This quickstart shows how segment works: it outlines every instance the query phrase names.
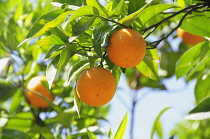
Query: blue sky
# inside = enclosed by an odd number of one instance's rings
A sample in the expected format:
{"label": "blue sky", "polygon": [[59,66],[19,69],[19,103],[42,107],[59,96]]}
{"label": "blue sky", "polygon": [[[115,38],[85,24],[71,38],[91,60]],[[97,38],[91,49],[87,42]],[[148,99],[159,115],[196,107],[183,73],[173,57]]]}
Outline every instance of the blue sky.
{"label": "blue sky", "polygon": [[[164,132],[164,139],[168,139],[170,135],[170,132],[177,123],[184,119],[184,117],[188,112],[190,110],[194,107],[194,101],[195,101],[193,93],[194,87],[195,82],[191,82],[187,85],[182,78],[178,80],[174,77],[170,79],[167,79],[164,83],[167,87],[168,91],[159,91],[146,88],[139,90],[138,95],[140,98],[142,94],[146,94],[141,101],[137,103],[136,109],[134,125],[134,139],[146,139],[150,138],[151,129],[154,121],[159,112],[166,107],[173,107],[167,111],[162,115],[161,120]],[[130,113],[127,108],[122,104],[125,103],[129,106],[131,105],[130,96],[131,91],[127,85],[125,81],[125,77],[123,75],[118,86],[123,88],[117,91],[115,96],[111,102],[111,110],[109,114],[107,119],[111,122],[109,126],[112,128],[114,134],[115,133],[124,115],[128,111],[129,113],[129,119],[130,117]],[[130,135],[129,136],[130,125],[130,118],[124,139],[129,139]],[[123,103],[121,98],[125,101]],[[154,139],[158,139],[156,136]]]}

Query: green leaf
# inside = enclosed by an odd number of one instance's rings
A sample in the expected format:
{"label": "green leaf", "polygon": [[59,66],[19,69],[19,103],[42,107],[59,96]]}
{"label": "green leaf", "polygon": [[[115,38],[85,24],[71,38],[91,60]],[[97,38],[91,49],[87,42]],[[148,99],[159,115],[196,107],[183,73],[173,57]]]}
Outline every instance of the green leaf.
{"label": "green leaf", "polygon": [[127,112],[121,122],[120,126],[118,128],[116,133],[115,134],[114,139],[122,139],[124,135],[127,125],[128,119],[128,114]]}
{"label": "green leaf", "polygon": [[104,17],[108,17],[108,15],[105,8],[96,0],[86,0],[87,5],[92,6],[98,9],[99,13],[99,15]]}
{"label": "green leaf", "polygon": [[148,21],[158,14],[166,10],[174,7],[174,5],[162,4],[156,4],[158,5],[154,5],[149,7],[145,9],[139,14],[137,18],[139,19],[141,24],[142,24],[142,27],[144,27]]}
{"label": "green leaf", "polygon": [[136,66],[139,71],[144,75],[149,78],[156,81],[159,81],[158,70],[158,63],[159,57],[156,49],[147,49],[145,58],[144,59],[140,64]]}
{"label": "green leaf", "polygon": [[209,86],[210,80],[210,76],[206,76],[208,77],[201,77],[198,79],[196,84],[195,87],[194,91],[196,100],[197,103],[201,102],[204,98],[210,96],[210,84]]}
{"label": "green leaf", "polygon": [[120,79],[121,73],[121,68],[115,65],[114,65],[112,69],[112,74],[114,75],[117,85]]}
{"label": "green leaf", "polygon": [[74,65],[73,65],[69,72],[68,79],[68,81],[72,81],[73,78],[74,80],[76,76],[88,66],[88,62],[90,61],[87,60],[83,60],[78,62]]}
{"label": "green leaf", "polygon": [[63,22],[67,15],[68,15],[73,12],[71,11],[63,12],[66,10],[62,9],[59,9],[61,10],[56,10],[46,14],[42,16],[38,19],[37,20],[30,30],[29,31],[28,35],[26,36],[25,40],[22,41],[18,46],[18,47],[20,46],[27,41],[34,38],[39,36],[45,33],[51,29],[57,26]]}
{"label": "green leaf", "polygon": [[76,53],[77,44],[72,44],[74,43],[70,44],[67,44],[65,48],[61,51],[60,56],[59,63],[58,61],[58,65],[57,68],[58,66],[56,74],[58,74],[62,68],[64,65],[65,67],[65,65],[70,58]]}
{"label": "green leaf", "polygon": [[86,128],[87,130],[87,132],[89,139],[98,139],[92,132],[88,130],[88,128]]}
{"label": "green leaf", "polygon": [[209,119],[210,117],[210,97],[209,97],[205,99],[198,104],[194,109],[189,112],[189,113],[185,118],[185,119],[192,120],[200,120]]}
{"label": "green leaf", "polygon": [[108,133],[108,135],[109,139],[113,139],[112,134],[112,132],[111,127]]}
{"label": "green leaf", "polygon": [[206,37],[210,37],[210,27],[208,23],[210,22],[210,18],[207,16],[207,12],[205,16],[205,13],[202,17],[201,15],[197,16],[196,15],[186,19],[187,20],[184,20],[181,26],[181,28],[182,28],[186,31],[194,34]]}
{"label": "green leaf", "polygon": [[22,132],[14,129],[3,129],[0,133],[1,139],[30,139],[30,138],[27,133]]}
{"label": "green leaf", "polygon": [[132,23],[133,19],[134,21],[135,19],[144,9],[149,3],[147,3],[147,4],[137,11],[125,17],[118,22],[122,24],[124,24],[122,25],[128,26]]}
{"label": "green leaf", "polygon": [[174,52],[173,51],[169,52],[168,51],[166,52],[162,52],[161,55],[160,62],[160,66],[162,70],[166,71],[166,76],[163,77],[169,78],[171,77],[175,74],[175,70],[177,61],[181,55],[180,53]]}
{"label": "green leaf", "polygon": [[55,35],[50,35],[52,36],[48,36],[39,41],[39,46],[43,47],[44,46],[59,45],[64,45],[65,44],[60,38]]}
{"label": "green leaf", "polygon": [[77,92],[75,88],[74,99],[74,107],[76,110],[79,117],[80,119],[80,111],[82,102],[79,98],[77,94]]}
{"label": "green leaf", "polygon": [[65,127],[69,127],[71,125],[73,120],[74,120],[75,112],[76,111],[71,111],[69,112],[64,112],[60,113],[54,117],[46,120],[45,122],[49,124],[50,123],[54,124],[53,123],[61,124]]}
{"label": "green leaf", "polygon": [[120,15],[123,9],[123,7],[125,3],[125,1],[123,0],[121,0],[118,4],[115,10],[114,11],[114,15],[118,15],[116,16]]}
{"label": "green leaf", "polygon": [[41,127],[43,126],[34,125],[31,130],[36,133],[40,133],[44,138],[51,139],[55,139],[55,136],[54,138],[53,134],[47,126]]}
{"label": "green leaf", "polygon": [[68,34],[66,34],[57,27],[56,27],[52,29],[51,28],[51,32],[61,39],[63,42],[68,43],[69,36],[66,35]]}
{"label": "green leaf", "polygon": [[129,0],[128,9],[128,14],[134,13],[135,12],[145,5],[146,4],[145,0],[140,1],[138,0]]}
{"label": "green leaf", "polygon": [[60,56],[56,56],[55,59],[53,59],[47,67],[46,72],[46,76],[49,86],[50,89],[51,87],[56,75],[58,66],[58,62],[60,58]]}
{"label": "green leaf", "polygon": [[162,125],[160,121],[157,122],[156,130],[157,134],[159,137],[161,139],[163,138],[163,134]]}
{"label": "green leaf", "polygon": [[29,112],[20,112],[22,113],[17,113],[17,114],[9,118],[7,124],[3,127],[6,129],[11,129],[25,132],[29,130],[33,123],[33,119],[34,119],[33,115]]}
{"label": "green leaf", "polygon": [[182,77],[188,73],[195,65],[199,60],[200,59],[199,54],[201,53],[202,47],[204,47],[205,42],[201,42],[203,43],[200,43],[190,49],[183,54],[180,58],[177,63],[176,70],[176,76],[178,80],[181,76]]}
{"label": "green leaf", "polygon": [[85,16],[89,16],[89,15],[93,16],[94,15],[98,16],[99,12],[100,11],[96,10],[98,9],[92,6],[84,6],[75,11],[68,21],[68,23],[72,22],[74,20],[79,17]]}
{"label": "green leaf", "polygon": [[200,61],[200,62],[195,65],[194,69],[192,69],[189,73],[186,78],[186,80],[190,80],[188,79],[194,74],[199,71],[205,70],[205,66],[210,62],[210,56],[209,55],[207,56]]}
{"label": "green leaf", "polygon": [[110,27],[108,24],[101,24],[101,25],[94,29],[93,32],[93,36],[91,37],[93,37],[92,41],[93,45],[93,47],[97,55],[101,58],[102,58],[102,52],[101,48],[103,44],[104,46],[104,43],[106,43],[105,41],[107,40],[104,40],[108,38],[106,37],[110,31],[111,28]]}
{"label": "green leaf", "polygon": [[95,16],[87,16],[83,17],[73,26],[72,31],[72,35],[75,36],[79,36],[81,34],[91,26],[94,22],[96,18]]}
{"label": "green leaf", "polygon": [[153,139],[153,137],[157,127],[157,125],[161,116],[162,116],[164,112],[171,108],[172,107],[167,107],[162,110],[161,111],[156,118],[153,124],[152,129],[150,136],[150,139]]}
{"label": "green leaf", "polygon": [[16,111],[20,105],[20,104],[23,100],[24,98],[21,90],[20,89],[16,89],[16,92],[13,93],[15,93],[12,98],[12,102],[10,108],[10,112],[12,113]]}
{"label": "green leaf", "polygon": [[53,58],[61,53],[62,49],[66,46],[62,45],[55,45],[51,46],[46,54],[45,59],[46,60]]}

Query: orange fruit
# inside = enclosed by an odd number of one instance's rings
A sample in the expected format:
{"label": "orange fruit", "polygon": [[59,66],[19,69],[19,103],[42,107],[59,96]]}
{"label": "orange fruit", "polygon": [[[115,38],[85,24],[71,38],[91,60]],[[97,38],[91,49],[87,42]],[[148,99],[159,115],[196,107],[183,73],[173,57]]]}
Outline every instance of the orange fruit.
{"label": "orange fruit", "polygon": [[203,41],[205,39],[203,37],[190,33],[180,28],[178,28],[177,31],[177,36],[183,39],[182,40],[182,41],[187,44],[190,45],[195,45]]}
{"label": "orange fruit", "polygon": [[45,81],[47,81],[46,77],[43,75],[40,75],[33,77],[28,83],[26,88],[31,91],[26,91],[25,94],[26,98],[31,105],[38,108],[45,108],[49,107],[49,105],[47,101],[42,98],[42,97],[37,94],[33,92],[32,91],[35,91],[41,94],[45,97],[52,101],[54,100],[54,96],[53,98],[52,96],[48,90],[44,85],[42,82]]}
{"label": "orange fruit", "polygon": [[83,71],[78,78],[76,85],[76,92],[79,98],[87,105],[96,107],[101,106],[109,102],[113,97],[116,91],[116,81],[113,75],[109,70],[99,67],[92,67],[94,68],[89,68]]}
{"label": "orange fruit", "polygon": [[112,62],[118,66],[124,68],[130,68],[134,67],[140,63],[144,58],[146,51],[146,43],[144,39],[141,35],[140,33],[135,30],[126,28],[122,28],[124,29],[120,29],[115,32],[114,32],[110,38],[110,46],[107,46],[107,54],[111,62]]}

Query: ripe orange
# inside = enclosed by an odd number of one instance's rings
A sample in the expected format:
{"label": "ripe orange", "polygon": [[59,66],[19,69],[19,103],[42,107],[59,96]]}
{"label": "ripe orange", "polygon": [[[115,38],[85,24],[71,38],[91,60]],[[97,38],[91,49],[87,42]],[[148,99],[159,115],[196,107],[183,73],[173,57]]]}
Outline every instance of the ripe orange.
{"label": "ripe orange", "polygon": [[110,41],[111,45],[109,46],[107,46],[107,53],[109,58],[112,62],[120,67],[125,68],[129,68],[134,67],[140,63],[144,58],[146,51],[146,44],[144,39],[141,35],[140,33],[135,30],[126,28],[118,30],[115,32],[114,32],[110,38]]}
{"label": "ripe orange", "polygon": [[109,102],[113,97],[116,91],[116,81],[113,75],[109,70],[99,67],[95,67],[93,68],[89,68],[83,71],[80,75],[77,81],[76,87],[76,91],[78,96],[85,104],[96,107],[101,106]]}
{"label": "ripe orange", "polygon": [[197,35],[187,32],[184,30],[180,28],[178,28],[177,31],[177,36],[183,39],[182,40],[182,41],[187,44],[190,45],[195,45],[203,41],[205,39],[202,37]]}
{"label": "ripe orange", "polygon": [[29,102],[29,103],[35,107],[40,108],[45,108],[49,107],[49,106],[48,102],[43,99],[42,97],[37,94],[33,92],[31,92],[34,91],[38,92],[47,98],[52,101],[54,100],[54,96],[53,98],[50,93],[46,87],[44,86],[42,82],[45,81],[47,81],[46,77],[43,75],[38,75],[40,76],[36,76],[31,79],[28,83],[27,87],[26,88],[31,91],[27,91],[25,93],[26,98]]}

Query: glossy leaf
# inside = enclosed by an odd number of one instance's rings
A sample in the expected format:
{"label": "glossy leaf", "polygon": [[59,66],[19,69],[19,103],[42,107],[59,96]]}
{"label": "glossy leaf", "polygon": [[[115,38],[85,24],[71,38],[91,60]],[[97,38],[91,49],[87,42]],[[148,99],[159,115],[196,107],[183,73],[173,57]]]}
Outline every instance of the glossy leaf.
{"label": "glossy leaf", "polygon": [[179,78],[184,76],[185,75],[192,69],[199,60],[200,59],[199,55],[201,51],[201,49],[204,45],[204,43],[199,43],[199,44],[190,49],[183,54],[178,61],[176,67],[176,76],[179,80]]}
{"label": "glossy leaf", "polygon": [[124,4],[125,6],[125,1],[123,0],[121,0],[118,4],[115,10],[114,11],[114,15],[120,15],[123,9]]}
{"label": "glossy leaf", "polygon": [[96,18],[97,17],[91,16],[92,17],[86,16],[84,17],[83,17],[73,26],[72,31],[72,35],[75,36],[79,36],[81,34],[93,24]]}
{"label": "glossy leaf", "polygon": [[72,22],[74,20],[79,17],[86,16],[90,16],[88,15],[95,16],[93,15],[98,16],[99,12],[95,7],[91,6],[84,6],[80,8],[76,11],[75,11],[68,21],[68,23]]}
{"label": "glossy leaf", "polygon": [[79,98],[77,94],[77,92],[75,88],[74,99],[74,107],[77,112],[77,113],[80,119],[80,111],[82,103],[82,102]]}
{"label": "glossy leaf", "polygon": [[186,80],[189,80],[190,77],[197,72],[205,70],[206,65],[210,62],[210,57],[208,56],[204,58],[200,61],[200,62],[196,64],[194,68],[190,71],[186,78]]}
{"label": "glossy leaf", "polygon": [[159,121],[164,112],[165,112],[172,107],[167,107],[162,110],[161,111],[156,118],[153,124],[152,129],[150,136],[150,139],[154,139],[153,138],[154,135]]}
{"label": "glossy leaf", "polygon": [[29,31],[28,36],[27,34],[26,39],[19,44],[18,47],[27,41],[34,38],[39,36],[43,34],[53,28],[57,26],[63,22],[64,22],[64,20],[68,14],[72,13],[72,11],[70,11],[64,12],[64,9],[60,9],[60,10],[53,11],[42,16],[37,20],[33,26]]}
{"label": "glossy leaf", "polygon": [[101,47],[109,45],[109,38],[111,33],[114,33],[111,31],[109,31],[113,29],[113,27],[112,27],[107,24],[101,24],[101,25],[93,30],[93,37],[92,35],[93,39],[92,40],[94,49],[97,55],[101,58],[102,58],[102,49]]}
{"label": "glossy leaf", "polygon": [[42,46],[40,47],[44,46],[59,45],[65,44],[60,38],[55,35],[50,35],[52,36],[48,36],[39,41],[39,46]]}
{"label": "glossy leaf", "polygon": [[145,5],[147,3],[143,0],[144,1],[134,0],[129,0],[128,9],[128,14],[134,13],[135,12]]}
{"label": "glossy leaf", "polygon": [[121,68],[115,65],[114,65],[112,69],[112,73],[114,76],[117,84],[118,84],[120,79],[121,73]]}
{"label": "glossy leaf", "polygon": [[182,28],[187,31],[191,33],[206,37],[210,37],[210,27],[208,23],[210,22],[210,18],[206,15],[208,14],[205,15],[205,12],[203,16],[198,15],[200,16],[193,16],[190,18],[189,18],[183,22],[181,28]]}
{"label": "glossy leaf", "polygon": [[210,96],[210,84],[209,86],[210,80],[210,76],[206,76],[208,77],[200,77],[197,81],[194,91],[196,100],[197,103],[201,102],[204,98]]}
{"label": "glossy leaf", "polygon": [[154,5],[149,7],[145,9],[139,14],[137,18],[139,18],[140,22],[142,25],[142,27],[144,27],[148,21],[152,19],[153,17],[166,10],[174,7],[174,5],[162,4],[156,4],[158,5]]}
{"label": "glossy leaf", "polygon": [[156,49],[148,49],[146,53],[146,55],[144,59],[140,64],[136,66],[139,71],[144,75],[149,78],[156,81],[159,81],[158,72],[158,63],[159,57]]}
{"label": "glossy leaf", "polygon": [[68,81],[72,81],[70,80],[75,79],[76,76],[85,69],[88,64],[89,61],[87,60],[82,60],[78,62],[74,65],[72,67],[69,72],[68,79]]}
{"label": "glossy leaf", "polygon": [[158,135],[160,139],[163,139],[163,135],[162,124],[159,120],[157,123],[156,129],[157,135]]}
{"label": "glossy leaf", "polygon": [[60,56],[60,57],[59,61],[58,64],[57,68],[58,66],[56,74],[58,74],[62,68],[63,67],[64,67],[68,60],[76,53],[77,45],[75,44],[67,44],[65,48],[61,51]]}
{"label": "glossy leaf", "polygon": [[104,17],[108,17],[108,15],[105,8],[96,0],[86,0],[87,5],[92,6],[98,9],[99,13],[99,15]]}
{"label": "glossy leaf", "polygon": [[51,87],[53,82],[55,78],[57,71],[58,66],[57,68],[58,65],[57,65],[60,58],[60,56],[56,56],[55,59],[53,59],[47,67],[46,72],[46,76],[49,86],[50,89]]}
{"label": "glossy leaf", "polygon": [[134,21],[135,19],[144,9],[147,5],[146,3],[146,5],[137,11],[125,17],[118,22],[126,26],[128,26],[132,23],[133,19]]}
{"label": "glossy leaf", "polygon": [[47,60],[53,58],[61,53],[62,49],[66,46],[62,45],[54,45],[49,48],[47,54],[46,52],[45,60]]}
{"label": "glossy leaf", "polygon": [[189,113],[185,118],[185,119],[196,120],[200,120],[209,119],[210,117],[210,97],[209,97],[205,99],[198,104],[194,109],[189,112]]}
{"label": "glossy leaf", "polygon": [[128,119],[128,114],[127,112],[122,120],[120,125],[117,130],[115,134],[114,139],[122,139],[124,135],[127,125]]}
{"label": "glossy leaf", "polygon": [[88,130],[88,129],[87,127],[87,132],[89,139],[97,139],[97,138],[92,132]]}

